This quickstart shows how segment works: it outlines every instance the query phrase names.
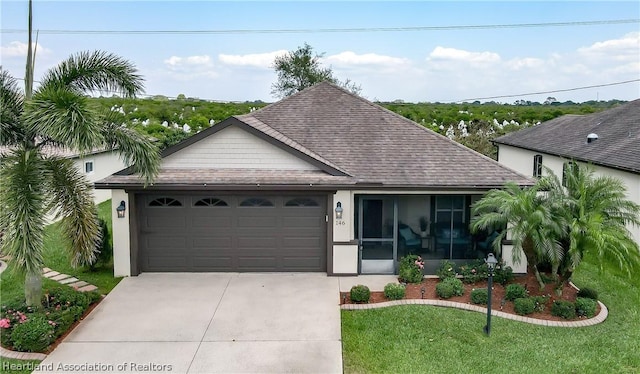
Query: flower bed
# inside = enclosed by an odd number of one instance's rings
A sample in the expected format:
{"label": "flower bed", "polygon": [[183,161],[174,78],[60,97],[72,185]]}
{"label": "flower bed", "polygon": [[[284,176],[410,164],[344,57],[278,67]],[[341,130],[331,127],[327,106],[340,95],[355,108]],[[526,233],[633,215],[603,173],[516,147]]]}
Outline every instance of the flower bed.
{"label": "flower bed", "polygon": [[26,352],[45,352],[51,344],[55,342],[57,338],[66,334],[70,329],[85,313],[91,306],[101,299],[101,295],[96,292],[80,292],[68,286],[59,286],[46,291],[43,297],[43,307],[39,308],[29,307],[24,304],[24,299],[4,301],[0,309],[0,341],[5,348]]}

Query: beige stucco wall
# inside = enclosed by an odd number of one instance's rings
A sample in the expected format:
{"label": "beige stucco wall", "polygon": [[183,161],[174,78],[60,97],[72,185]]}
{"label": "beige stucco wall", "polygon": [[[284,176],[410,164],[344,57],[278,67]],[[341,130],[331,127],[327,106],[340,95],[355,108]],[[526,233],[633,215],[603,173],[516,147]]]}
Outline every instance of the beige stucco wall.
{"label": "beige stucco wall", "polygon": [[230,126],[224,129],[164,158],[162,164],[162,168],[233,168],[291,170],[317,170],[316,167],[252,134],[234,126]]}
{"label": "beige stucco wall", "polygon": [[[128,194],[123,190],[111,190],[112,196],[112,224],[113,246],[114,276],[131,276],[130,250],[130,232],[129,219],[130,207]],[[126,205],[125,218],[118,218],[116,210],[121,201],[125,201]]]}
{"label": "beige stucco wall", "polygon": [[[334,274],[357,274],[358,270],[358,245],[351,242],[355,239],[354,230],[354,203],[353,192],[346,190],[336,191],[333,197],[332,209],[329,213],[331,218],[330,220],[333,224],[333,254],[332,265]],[[342,204],[343,212],[343,220],[336,219],[334,210],[339,202]]]}
{"label": "beige stucco wall", "polygon": [[[556,156],[505,145],[500,145],[499,150],[499,162],[507,166],[528,176],[532,176],[533,172],[533,159],[534,155],[538,154],[542,155],[542,159],[543,165],[551,169],[560,179],[562,176],[563,165],[566,160]],[[627,189],[627,196],[630,200],[640,204],[640,175],[606,167],[600,166],[593,166],[595,174],[599,176],[609,176],[622,180]],[[630,225],[628,228],[637,242],[640,243],[640,227],[634,227]]]}

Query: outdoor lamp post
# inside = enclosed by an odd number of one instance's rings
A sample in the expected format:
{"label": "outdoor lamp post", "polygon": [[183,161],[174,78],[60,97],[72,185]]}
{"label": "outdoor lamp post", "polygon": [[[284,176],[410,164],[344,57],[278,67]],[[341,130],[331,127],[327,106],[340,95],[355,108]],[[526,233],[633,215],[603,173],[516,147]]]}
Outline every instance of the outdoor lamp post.
{"label": "outdoor lamp post", "polygon": [[485,261],[488,267],[488,289],[487,312],[487,323],[484,329],[485,334],[490,335],[491,325],[492,291],[493,276],[495,267],[498,262],[493,253],[489,253]]}

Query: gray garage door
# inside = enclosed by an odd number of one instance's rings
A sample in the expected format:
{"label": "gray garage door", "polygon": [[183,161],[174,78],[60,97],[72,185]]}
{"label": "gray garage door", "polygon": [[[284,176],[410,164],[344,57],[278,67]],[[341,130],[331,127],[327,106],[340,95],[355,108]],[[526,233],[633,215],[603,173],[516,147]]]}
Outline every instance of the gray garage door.
{"label": "gray garage door", "polygon": [[326,271],[326,196],[277,196],[261,194],[251,195],[221,195],[217,194],[192,196],[167,194],[163,195],[137,195],[140,209],[139,263],[141,272],[159,272],[178,271],[195,272],[218,271],[260,272],[285,271]]}

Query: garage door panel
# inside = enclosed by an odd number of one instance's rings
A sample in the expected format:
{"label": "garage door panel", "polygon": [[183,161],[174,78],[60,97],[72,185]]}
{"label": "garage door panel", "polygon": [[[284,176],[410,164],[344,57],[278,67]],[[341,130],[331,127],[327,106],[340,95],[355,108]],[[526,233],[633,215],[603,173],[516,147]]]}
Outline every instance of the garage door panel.
{"label": "garage door panel", "polygon": [[295,228],[302,228],[307,227],[316,228],[321,227],[324,223],[324,216],[322,220],[317,217],[283,217],[282,222],[284,227]]}
{"label": "garage door panel", "polygon": [[200,229],[223,228],[231,228],[233,220],[231,216],[218,216],[194,215],[192,219],[192,223],[191,227],[194,229]]}
{"label": "garage door panel", "polygon": [[[297,271],[326,271],[326,196],[281,197],[268,194],[240,195],[161,195],[156,192],[152,195],[141,194],[137,199],[140,203],[140,238],[139,263],[142,271],[231,271],[250,272]],[[181,202],[180,206],[165,206],[169,204],[175,204],[174,200]],[[222,206],[219,200],[223,200],[226,205]],[[266,200],[272,205],[264,206]],[[156,206],[148,206],[152,201]],[[302,206],[309,203],[314,206]]]}
{"label": "garage door panel", "polygon": [[289,237],[291,238],[284,238],[282,244],[283,248],[302,248],[307,249],[320,248],[322,242],[322,238],[318,237],[303,237],[295,238]]}
{"label": "garage door panel", "polygon": [[233,256],[194,256],[192,263],[193,269],[197,270],[208,271],[227,271],[234,267],[233,260]]}
{"label": "garage door panel", "polygon": [[[155,256],[148,256],[146,263],[146,270],[151,271],[176,271],[172,269],[175,269],[179,271],[184,271],[188,269],[189,260],[187,256],[175,256],[157,255]],[[145,269],[145,266],[142,267]]]}
{"label": "garage door panel", "polygon": [[237,218],[237,227],[246,229],[257,228],[261,228],[266,227],[273,228],[277,227],[278,223],[277,217],[271,216],[261,216],[263,217],[255,216],[242,216]]}
{"label": "garage door panel", "polygon": [[196,236],[192,238],[192,246],[194,250],[204,250],[208,249],[215,250],[213,249],[221,250],[226,249],[231,250],[233,243],[233,238],[229,236],[224,237],[220,236]]}
{"label": "garage door panel", "polygon": [[186,218],[187,217],[168,214],[159,214],[146,217],[146,228],[165,229],[163,228],[178,229],[186,229],[187,225]]}
{"label": "garage door panel", "polygon": [[310,269],[315,269],[322,265],[322,257],[282,257],[282,264],[283,268],[287,271],[314,271]]}

